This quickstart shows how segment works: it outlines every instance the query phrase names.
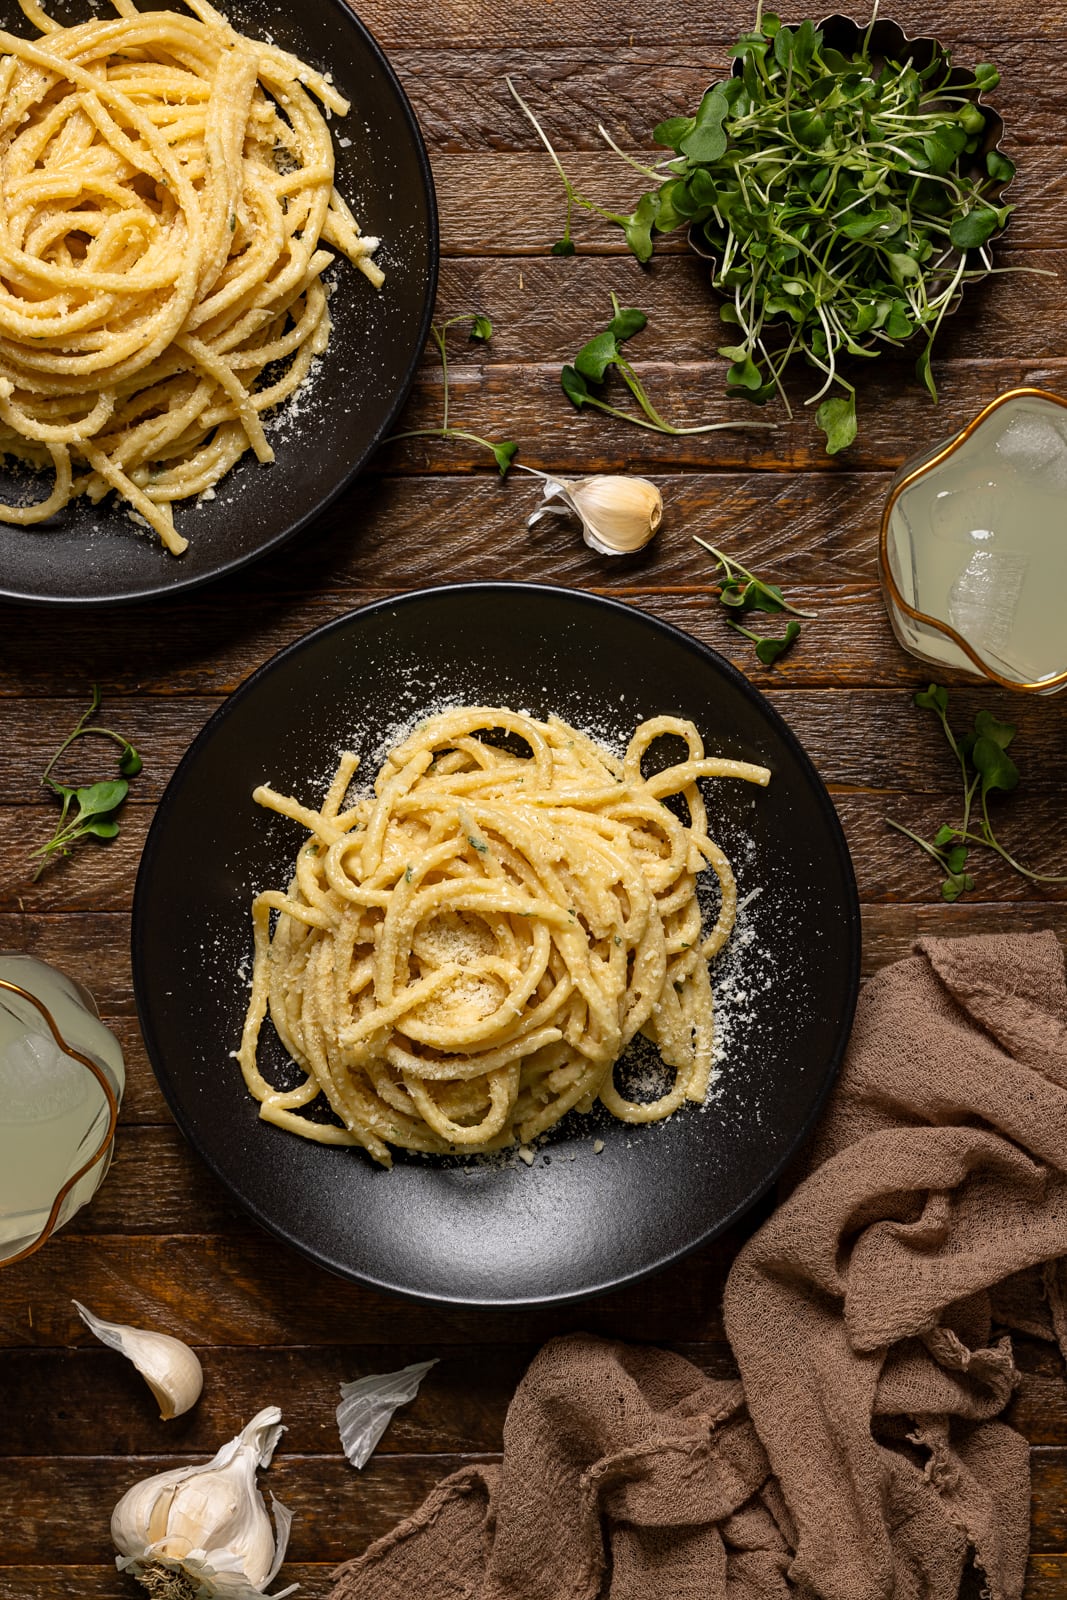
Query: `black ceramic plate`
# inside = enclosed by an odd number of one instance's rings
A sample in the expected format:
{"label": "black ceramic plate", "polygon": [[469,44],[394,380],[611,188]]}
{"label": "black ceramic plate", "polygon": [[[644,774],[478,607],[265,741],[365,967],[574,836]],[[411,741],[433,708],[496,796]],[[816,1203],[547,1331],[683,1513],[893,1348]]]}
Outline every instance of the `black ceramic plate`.
{"label": "black ceramic plate", "polygon": [[[860,934],[853,872],[833,806],[803,749],[773,709],[728,662],[673,628],[622,604],[558,588],[488,584],[435,589],[372,605],[308,636],[269,661],[213,716],[180,765],[161,803],[144,851],[133,912],[133,971],[141,1024],[157,1077],[183,1131],[217,1176],[258,1220],[312,1259],[345,1276],[428,1300],[515,1305],[582,1297],[651,1272],[725,1228],[765,1190],[807,1132],[836,1071],[848,1034],[856,995]],[[566,1121],[529,1168],[514,1158],[466,1162],[402,1156],[388,1173],[358,1151],[313,1145],[261,1121],[230,1053],[240,1037],[251,945],[249,906],[255,889],[286,884],[303,830],[254,806],[251,790],[259,782],[317,801],[342,749],[361,751],[370,772],[399,731],[432,709],[456,703],[500,704],[563,717],[599,735],[625,739],[640,718],[667,711],[694,719],[710,751],[767,764],[774,774],[769,789],[722,781],[708,786],[710,828],[733,858],[744,909],[732,948],[715,972],[724,1060],[707,1108],[687,1107],[665,1123],[634,1128],[601,1113]],[[270,1029],[273,1053],[263,1057],[280,1068],[283,1057]],[[662,743],[659,760],[678,758]]]}
{"label": "black ceramic plate", "polygon": [[[381,292],[340,258],[331,270],[333,335],[308,384],[268,430],[277,458],[268,468],[247,455],[218,486],[215,500],[176,508],[176,521],[191,543],[179,559],[166,554],[156,539],[136,527],[112,495],[99,507],[76,501],[48,524],[26,529],[0,524],[0,597],[30,601],[75,604],[132,601],[194,587],[264,555],[306,526],[344,489],[391,429],[410,388],[432,315],[438,262],[436,206],[430,169],[414,113],[383,52],[343,0],[306,0],[280,6],[276,0],[236,0],[225,8],[232,24],[250,34],[267,35],[317,68],[332,72],[336,86],[353,104],[347,118],[333,120],[338,189],[348,198],[364,232],[383,239],[377,258],[388,276]],[[0,462],[0,500],[25,496],[27,480]],[[70,24],[91,15],[84,0],[64,0],[49,13]],[[173,0],[138,0],[143,9],[166,9]]]}

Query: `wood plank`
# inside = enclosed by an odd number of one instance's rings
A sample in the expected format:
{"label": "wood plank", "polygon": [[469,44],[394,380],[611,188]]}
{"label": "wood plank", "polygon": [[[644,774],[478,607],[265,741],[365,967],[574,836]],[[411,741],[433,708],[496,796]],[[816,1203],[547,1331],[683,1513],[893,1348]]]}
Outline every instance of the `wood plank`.
{"label": "wood plank", "polygon": [[[826,784],[863,790],[939,791],[954,783],[952,760],[935,717],[914,707],[911,693],[896,690],[841,687],[829,695],[814,689],[794,688],[778,680],[766,695],[804,745]],[[122,732],[139,747],[146,764],[135,783],[138,802],[155,802],[189,743],[221,702],[214,696],[196,696],[131,701],[123,709]],[[40,770],[77,715],[78,702],[9,697],[4,703],[5,740],[0,741],[0,804],[19,805],[38,792],[27,776]],[[1014,696],[1007,703],[1018,732],[1012,751],[1024,775],[1025,793],[1062,793],[1067,782],[1067,750],[1062,739],[1062,704],[1054,697]],[[951,715],[956,726],[968,728],[977,712],[990,704],[990,690],[981,686],[953,691]],[[929,680],[919,669],[913,682],[917,688]],[[98,773],[114,770],[109,755]],[[998,691],[996,703],[1000,709],[1007,692]],[[718,617],[708,617],[705,625],[719,627]],[[647,608],[659,613],[659,596]],[[710,748],[715,730],[704,730]],[[354,731],[358,731],[358,717],[353,707]],[[1009,812],[1017,802],[1006,801]]]}
{"label": "wood plank", "polygon": [[[886,791],[872,794],[836,792],[833,799],[846,833],[862,899],[874,902],[928,901],[938,895],[939,870],[914,844],[887,827],[888,816],[930,840],[943,822],[959,822],[961,809],[959,790],[947,787],[954,775],[949,771],[936,774],[947,785],[944,793]],[[36,884],[28,881],[25,872],[14,871],[6,887],[0,885],[0,911],[60,914],[125,910],[153,807],[126,803],[119,837],[102,849],[91,841],[79,846],[76,856],[61,870],[49,869]],[[998,811],[998,835],[1007,850],[1035,870],[1067,875],[1067,840],[1062,836],[1063,804],[1059,794],[1037,792]],[[971,862],[982,898],[1020,901],[1039,897],[1043,901],[1067,899],[1067,880],[1034,888],[990,852],[976,851]],[[39,806],[0,806],[0,857],[16,864],[28,862],[28,849],[48,837],[52,816]]]}
{"label": "wood plank", "polygon": [[[474,8],[433,11],[414,0],[360,0],[359,15],[388,51],[417,47],[427,51],[469,50],[487,52],[510,46],[529,51],[571,46],[609,50],[624,59],[633,46],[657,48],[661,60],[680,53],[716,64],[709,70],[722,70],[729,44],[752,25],[753,10],[749,0],[726,0],[708,12],[689,13],[682,0],[666,0],[652,13],[642,0],[592,0],[580,9],[540,4],[535,0],[486,0]],[[950,12],[932,0],[908,0],[907,21],[909,36],[938,36],[951,45],[960,61],[968,60],[970,46],[983,59],[1018,40],[1034,39],[1035,17],[1020,0],[976,0],[965,9],[954,6]],[[1062,0],[1054,0],[1041,11],[1040,36],[1053,54],[1057,43],[1067,41],[1067,19]]]}
{"label": "wood plank", "polygon": [[[1000,902],[959,902],[954,906],[938,902],[923,906],[862,906],[864,976],[870,976],[883,967],[912,953],[915,943],[920,939],[931,937],[961,937],[1005,932],[1028,933],[1049,930],[1054,932],[1062,945],[1067,944],[1067,912],[1062,904],[1012,904],[1009,921]],[[964,913],[958,919],[952,915],[957,909]]]}
{"label": "wood plank", "polygon": [[[1067,361],[1009,357],[937,363],[934,370],[941,398],[937,408],[920,389],[911,360],[884,360],[851,374],[859,389],[860,433],[846,460],[825,455],[825,442],[804,402],[821,386],[801,369],[786,384],[795,413],[790,421],[777,404],[761,409],[724,397],[724,363],[718,360],[670,363],[634,361],[632,365],[664,416],[679,423],[730,424],[730,431],[671,438],[604,415],[577,412],[560,389],[560,365],[450,365],[451,416],[456,427],[471,429],[485,438],[518,440],[522,463],[553,472],[707,470],[712,464],[754,472],[792,470],[837,473],[843,470],[894,469],[920,449],[950,438],[998,394],[1021,385],[1067,391]],[[383,446],[380,459],[386,470],[410,469],[417,472],[496,471],[486,450],[460,441],[423,437]],[[440,428],[441,400],[439,375],[422,369],[397,431]],[[620,380],[603,391],[613,404],[623,405],[627,396]],[[890,406],[890,396],[903,396],[903,404]]]}
{"label": "wood plank", "polygon": [[[392,1528],[399,1517],[413,1512],[440,1477],[481,1457],[439,1455],[377,1458],[359,1475],[342,1459],[288,1455],[283,1443],[263,1481],[295,1515],[290,1550],[292,1561],[343,1561]],[[61,1523],[54,1517],[55,1465],[48,1459],[21,1458],[17,1463],[0,1462],[0,1511],[7,1529],[7,1559],[13,1563],[32,1563],[38,1550],[49,1547],[57,1564],[72,1562],[102,1563],[109,1558],[108,1519],[112,1506],[131,1484],[168,1466],[168,1459],[157,1455],[132,1459],[104,1456],[98,1460],[64,1459],[64,1517]],[[1067,1538],[1067,1524],[1062,1507],[1067,1478],[1067,1450],[1039,1448],[1032,1456],[1033,1531],[1032,1547],[1035,1554],[1058,1553]]]}
{"label": "wood plank", "polygon": [[[443,255],[542,256],[564,231],[565,195],[545,152],[536,148],[536,135],[530,130],[527,148],[517,151],[436,151],[431,158],[440,214],[441,246]],[[1051,143],[1022,148],[1017,139],[1011,146],[1020,168],[1010,196],[1017,207],[1009,223],[1012,249],[1055,249],[1062,246],[1062,218],[1067,189],[1067,163],[1061,127]],[[566,154],[565,169],[575,190],[611,212],[628,213],[649,183],[610,151],[577,150]],[[572,229],[580,253],[621,256],[629,254],[621,228],[581,212]],[[683,254],[687,248],[681,233],[659,238],[656,255]],[[571,126],[594,128],[597,113],[574,111]],[[649,138],[634,154],[644,161],[654,151]]]}
{"label": "wood plank", "polygon": [[[76,973],[97,998],[103,1020],[110,1024],[116,1016],[133,1016],[133,995],[127,955],[129,917],[119,913],[80,914],[69,918],[15,915],[0,916],[0,948],[30,950],[64,970]],[[863,970],[866,977],[909,952],[916,938],[931,935],[953,937],[1004,930],[1004,907],[998,902],[964,900],[949,906],[939,900],[924,904],[863,904]],[[1019,932],[1053,928],[1061,938],[1067,933],[1067,909],[1063,902],[1013,901],[1010,924]]]}
{"label": "wood plank", "polygon": [[[529,42],[501,43],[491,50],[450,40],[446,49],[426,49],[423,32],[391,51],[391,60],[406,88],[432,152],[534,149],[532,130],[507,90],[507,76],[535,111],[558,152],[605,150],[596,125],[601,121],[624,149],[650,150],[652,129],[668,115],[693,113],[709,83],[727,76],[733,66],[726,53],[731,40],[718,12],[692,20],[716,29],[716,42],[708,47],[686,37],[678,50],[665,49],[670,35],[650,43],[596,42],[547,45],[532,52]],[[953,28],[952,48],[957,62],[991,58],[1001,72],[1001,84],[983,99],[1000,113],[1005,125],[1004,147],[1014,152],[1036,144],[1056,144],[1062,140],[1065,94],[1059,79],[1047,71],[1051,42],[1034,36],[1007,40],[1000,30],[984,38],[960,19]],[[665,27],[671,29],[670,8],[666,8]],[[751,8],[743,26],[751,26]]]}
{"label": "wood plank", "polygon": [[[647,313],[649,324],[629,347],[630,356],[645,361],[714,361],[716,348],[735,341],[718,316],[722,298],[710,287],[708,264],[691,252],[657,259],[651,270],[626,257],[577,256],[569,259],[535,257],[529,260],[451,258],[443,260],[436,307],[439,320],[467,308],[485,311],[493,320],[493,336],[487,347],[470,349],[461,329],[452,334],[450,346],[464,365],[563,363],[611,317],[610,292]],[[968,289],[961,311],[944,324],[937,340],[935,366],[964,359],[983,360],[999,354],[1041,363],[1067,355],[1067,329],[1049,324],[1048,309],[1054,279],[1029,269],[1063,278],[1067,273],[1067,253],[1063,248],[1026,251],[1004,245],[996,263],[1011,275],[992,277]],[[430,351],[425,364],[432,370],[435,356]]]}
{"label": "wood plank", "polygon": [[[111,1565],[98,1567],[82,1566],[75,1567],[25,1566],[0,1567],[0,1600],[131,1600],[134,1592],[130,1584],[119,1577]],[[1022,1600],[1061,1600],[1067,1589],[1067,1556],[1057,1555],[1031,1556],[1028,1565]],[[287,1561],[279,1581],[299,1583],[301,1600],[325,1600],[331,1589],[334,1563],[292,1563]]]}
{"label": "wood plank", "polygon": [[[768,581],[782,580],[792,602],[818,616],[785,660],[768,669],[760,664],[751,645],[734,633],[708,582],[662,587],[638,583],[643,565],[627,559],[616,569],[591,557],[576,528],[567,523],[539,536],[536,548],[516,547],[515,571],[533,570],[548,558],[568,588],[580,587],[653,614],[705,643],[743,672],[755,686],[916,688],[935,674],[946,684],[976,684],[970,675],[937,670],[907,655],[894,641],[878,589],[872,583],[818,585],[790,580],[785,571],[762,566]],[[146,636],[139,693],[169,694],[175,690],[212,695],[234,686],[262,663],[266,650],[280,649],[361,606],[389,598],[387,590],[338,589],[327,599],[294,596],[268,635],[256,632],[228,639],[217,656],[191,661],[180,673],[172,670],[167,652]],[[91,647],[91,629],[69,628],[74,652],[85,638],[84,669],[72,670],[50,658],[21,679],[26,693],[51,699],[96,674],[109,684],[109,704],[115,721],[124,688],[107,669],[113,659],[116,671],[129,672],[130,656],[121,661]],[[224,603],[215,600],[188,606],[177,629],[182,638],[224,633]],[[714,563],[673,526],[661,569],[695,562],[707,580]],[[55,802],[28,771],[21,795],[10,794],[1,804],[35,806],[43,813]],[[466,550],[456,559],[474,582],[486,580],[489,559]],[[5,674],[11,694],[0,693],[0,707],[19,690],[19,674],[11,669],[22,652],[21,646]],[[88,751],[80,750],[68,767],[72,777],[79,774]],[[129,808],[137,805],[140,782],[132,787]],[[80,706],[70,702],[69,722],[76,720]],[[724,535],[699,523],[712,540]],[[259,614],[266,617],[274,608],[263,602]],[[45,623],[40,636],[47,639],[53,630]],[[756,565],[756,557],[742,547],[743,555]],[[1016,703],[1011,695],[1003,694],[1007,707]],[[427,554],[427,566],[440,559]],[[56,745],[64,731],[56,727]],[[837,567],[832,554],[826,565]]]}
{"label": "wood plank", "polygon": [[[395,1455],[486,1452],[500,1449],[505,1414],[516,1387],[537,1349],[533,1344],[465,1346],[426,1342],[369,1350],[356,1344],[302,1346],[257,1350],[198,1348],[205,1372],[204,1394],[193,1410],[162,1428],[152,1399],[141,1378],[119,1354],[102,1349],[84,1330],[77,1349],[8,1350],[0,1367],[1,1455],[11,1457],[93,1457],[101,1452],[100,1416],[107,1416],[106,1451],[132,1457],[159,1452],[163,1437],[175,1457],[212,1455],[220,1440],[233,1436],[270,1396],[286,1409],[286,1453],[327,1453],[337,1445],[332,1419],[340,1383],[414,1362],[437,1358],[415,1401],[398,1410],[376,1452],[376,1460]],[[1016,1336],[1016,1360],[1027,1364],[1005,1419],[1035,1445],[1058,1445],[1067,1432],[1067,1402],[1060,1359],[1052,1348]],[[726,1342],[668,1346],[712,1378],[735,1377],[736,1368]],[[95,1398],[91,1415],[78,1401],[87,1392]]]}
{"label": "wood plank", "polygon": [[580,1329],[640,1341],[721,1342],[721,1293],[727,1267],[740,1244],[763,1214],[758,1206],[746,1224],[657,1275],[653,1289],[638,1284],[585,1303],[556,1309],[504,1310],[421,1305],[332,1277],[253,1227],[210,1236],[141,1236],[80,1238],[64,1232],[54,1237],[42,1251],[0,1273],[0,1348],[81,1343],[85,1331],[72,1306],[72,1295],[106,1318],[142,1326],[162,1326],[196,1346],[228,1345],[243,1348],[252,1364],[261,1346],[319,1343],[374,1346],[427,1342],[470,1345],[539,1343],[558,1333]]}
{"label": "wood plank", "polygon": [[[0,1600],[135,1600],[144,1593],[133,1581],[117,1573],[112,1560],[102,1565],[0,1565]],[[331,1575],[337,1566],[335,1562],[293,1563],[286,1561],[282,1584],[298,1583],[301,1600],[324,1600],[332,1586]],[[1031,1596],[1028,1592],[1025,1600],[1045,1600],[1044,1594]]]}
{"label": "wood plank", "polygon": [[[96,913],[69,918],[0,916],[0,948],[31,949],[43,959],[78,974],[96,996],[104,1021],[110,1025],[116,1016],[133,1016],[132,982],[125,953],[130,919],[121,913]],[[956,937],[1002,929],[1004,914],[999,902],[964,900],[949,906],[938,900],[927,903],[863,905],[864,943],[863,967],[866,976],[909,951],[915,939],[928,935]],[[1021,932],[1049,928],[1064,931],[1067,919],[1063,902],[1020,901],[1012,904],[1012,926]]]}
{"label": "wood plank", "polygon": [[[66,732],[93,680],[104,685],[106,715],[116,722],[119,696],[227,693],[273,652],[324,622],[397,589],[495,579],[503,568],[513,580],[544,581],[605,593],[654,612],[718,649],[762,686],[785,681],[831,688],[844,683],[882,685],[921,682],[929,670],[905,654],[892,638],[877,587],[876,542],[886,484],[879,473],[653,473],[666,502],[664,528],[637,558],[602,558],[583,545],[577,523],[552,521],[528,534],[523,522],[541,498],[537,484],[518,476],[504,486],[484,475],[367,478],[292,548],[200,596],[125,613],[122,627],[103,631],[92,614],[34,612],[32,625],[5,630],[0,640],[0,696],[70,697],[70,706],[41,728],[33,762]],[[710,594],[715,566],[692,536],[720,545],[820,614],[797,648],[776,669],[761,669],[748,645],[729,630]],[[17,799],[34,792],[28,760]],[[4,706],[0,724],[17,734]]]}

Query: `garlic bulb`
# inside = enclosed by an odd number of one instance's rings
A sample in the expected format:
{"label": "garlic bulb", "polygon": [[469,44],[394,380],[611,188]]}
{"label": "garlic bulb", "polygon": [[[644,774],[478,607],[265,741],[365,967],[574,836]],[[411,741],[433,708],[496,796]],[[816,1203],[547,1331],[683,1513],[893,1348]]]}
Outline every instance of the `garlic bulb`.
{"label": "garlic bulb", "polygon": [[550,477],[526,468],[544,479],[544,500],[559,499],[565,503],[561,506],[542,505],[527,519],[529,528],[546,515],[563,513],[567,508],[577,514],[582,523],[585,543],[601,554],[629,554],[641,549],[654,537],[662,519],[662,499],[658,488],[648,480],[624,476],[596,476],[575,480]]}
{"label": "garlic bulb", "polygon": [[[112,1515],[111,1536],[120,1555],[116,1566],[137,1578],[152,1595],[165,1600],[259,1600],[283,1563],[292,1515],[272,1497],[275,1529],[255,1481],[257,1467],[267,1467],[282,1431],[278,1407],[266,1407],[207,1464],[167,1471],[133,1486],[118,1503]],[[295,1584],[272,1599],[279,1600],[293,1591]]]}
{"label": "garlic bulb", "polygon": [[347,1458],[356,1468],[362,1468],[370,1457],[397,1409],[414,1398],[423,1378],[436,1361],[430,1360],[384,1374],[374,1374],[341,1386],[342,1402],[335,1410],[343,1448]]}
{"label": "garlic bulb", "polygon": [[160,1406],[161,1419],[169,1420],[189,1410],[199,1397],[203,1383],[202,1367],[195,1353],[181,1341],[170,1335],[106,1321],[96,1316],[75,1300],[74,1304],[82,1320],[103,1344],[127,1357],[146,1381]]}

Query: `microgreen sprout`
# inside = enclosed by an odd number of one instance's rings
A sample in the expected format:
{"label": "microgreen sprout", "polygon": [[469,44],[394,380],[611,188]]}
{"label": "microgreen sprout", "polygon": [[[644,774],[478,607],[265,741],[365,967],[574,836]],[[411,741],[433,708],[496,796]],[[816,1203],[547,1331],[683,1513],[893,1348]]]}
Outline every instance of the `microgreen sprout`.
{"label": "microgreen sprout", "polygon": [[[640,427],[672,436],[694,435],[731,428],[766,428],[775,426],[770,423],[729,421],[687,426],[677,426],[666,420],[653,404],[644,386],[622,353],[621,346],[647,326],[647,315],[636,308],[621,308],[617,295],[611,293],[613,316],[607,327],[587,342],[578,353],[573,362],[561,368],[561,387],[577,410],[587,406]],[[641,417],[612,405],[593,392],[605,382],[612,367],[619,373],[642,411]]]}
{"label": "microgreen sprout", "polygon": [[[142,771],[142,759],[131,742],[113,730],[91,723],[101,703],[99,687],[94,684],[89,707],[49,760],[40,780],[61,801],[61,811],[51,839],[31,853],[31,860],[41,858],[33,879],[38,878],[52,859],[68,855],[79,838],[90,836],[107,840],[119,834],[119,824],[114,814],[128,794],[128,780]],[[51,775],[61,758],[76,740],[83,737],[103,737],[119,746],[118,763],[121,778],[101,781],[88,786],[71,788],[56,781]]]}
{"label": "microgreen sprout", "polygon": [[801,633],[800,620],[789,620],[782,636],[767,636],[754,632],[735,619],[755,610],[768,614],[791,613],[792,619],[814,620],[816,614],[802,611],[787,600],[779,586],[768,583],[755,575],[737,561],[695,535],[694,541],[713,556],[723,573],[717,592],[720,604],[735,615],[727,618],[728,625],[754,644],[756,657],[764,665],[771,666],[791,648]]}
{"label": "microgreen sprout", "polygon": [[953,68],[948,52],[937,46],[926,65],[873,58],[872,23],[850,56],[832,47],[809,19],[794,29],[759,9],[754,29],[732,47],[738,73],[708,90],[693,116],[672,116],[655,127],[652,138],[673,154],[650,167],[627,156],[601,128],[606,143],[654,184],[625,216],[591,201],[572,185],[536,116],[508,82],[513,95],[548,151],[567,193],[567,224],[556,253],[573,253],[570,223],[576,205],[620,227],[639,262],[651,259],[654,236],[685,227],[696,250],[712,259],[712,285],[725,296],[719,315],[736,336],[718,351],[729,363],[727,393],[762,405],[777,394],[792,415],[782,378],[794,358],[803,359],[821,375],[810,400],[832,456],[852,444],[857,432],[856,390],[839,366],[843,357],[871,358],[922,337],[916,375],[934,400],[938,397],[930,363],[933,342],[964,286],[992,269],[988,242],[1007,222],[1012,207],[1000,204],[1000,192],[1016,169],[998,150],[983,150],[988,120],[977,97],[1000,82],[995,67],[981,63],[969,77]]}
{"label": "microgreen sprout", "polygon": [[465,313],[449,318],[439,326],[435,324],[431,326],[431,335],[439,354],[443,383],[442,421],[440,427],[416,429],[390,435],[390,440],[427,437],[468,441],[487,449],[493,456],[501,477],[505,477],[520,447],[513,441],[496,442],[450,425],[450,410],[448,360],[446,341],[449,330],[459,325],[470,324],[469,341],[489,342],[492,335],[492,325],[488,316],[480,313]]}
{"label": "microgreen sprout", "polygon": [[551,254],[558,256],[567,256],[575,254],[575,247],[571,234],[571,223],[575,206],[594,213],[605,220],[625,227],[629,219],[621,214],[605,209],[578,192],[570,181],[549,139],[536,116],[516,89],[510,77],[506,77],[505,81],[510,92],[547,151],[565,190],[567,204],[565,227],[562,237],[551,246]]}
{"label": "microgreen sprout", "polygon": [[914,842],[935,861],[945,876],[940,887],[943,900],[953,902],[975,887],[975,877],[966,870],[973,847],[993,851],[1013,870],[1031,882],[1063,883],[1067,877],[1035,872],[1018,862],[997,839],[989,813],[989,796],[1014,791],[1019,781],[1019,771],[1007,751],[1017,732],[1016,726],[1000,722],[985,709],[976,715],[972,732],[957,738],[948,721],[948,691],[934,683],[914,696],[915,706],[935,714],[960,769],[963,792],[963,810],[960,825],[943,824],[929,841],[892,819],[884,818],[888,825]]}

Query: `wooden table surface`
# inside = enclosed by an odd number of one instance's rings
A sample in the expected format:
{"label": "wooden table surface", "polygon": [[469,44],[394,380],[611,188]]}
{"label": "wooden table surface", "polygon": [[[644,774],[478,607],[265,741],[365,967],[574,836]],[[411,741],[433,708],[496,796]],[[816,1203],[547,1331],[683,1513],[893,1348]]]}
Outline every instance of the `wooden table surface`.
{"label": "wooden table surface", "polygon": [[[955,802],[954,774],[936,727],[910,701],[928,674],[894,644],[879,597],[874,544],[888,477],[907,456],[952,432],[998,392],[1021,383],[1067,391],[1067,7],[1010,0],[897,0],[892,12],[911,34],[936,32],[964,62],[996,61],[1018,206],[998,263],[1052,269],[1057,277],[1010,275],[983,284],[946,328],[935,364],[942,398],[936,410],[917,386],[908,360],[863,371],[860,441],[843,459],[827,460],[804,408],[776,431],[674,441],[571,409],[559,390],[559,367],[606,319],[609,290],[650,314],[638,365],[668,414],[724,419],[742,408],[724,399],[718,318],[703,266],[675,239],[663,243],[649,272],[628,258],[617,230],[580,218],[576,259],[549,255],[563,218],[559,185],[503,84],[507,72],[538,106],[575,180],[612,204],[635,196],[641,183],[596,138],[599,118],[628,150],[647,150],[657,120],[693,106],[754,14],[747,0],[695,8],[676,0],[368,0],[362,10],[413,99],[430,147],[441,209],[442,259],[438,318],[477,308],[494,319],[492,345],[464,347],[453,368],[455,420],[477,431],[519,440],[526,464],[567,471],[639,469],[660,483],[666,507],[662,534],[641,558],[613,562],[590,553],[570,526],[524,532],[536,489],[517,475],[502,486],[483,455],[451,442],[394,445],[310,534],[239,576],[176,602],[113,613],[0,610],[0,948],[32,951],[85,980],[126,1053],[128,1084],[113,1168],[94,1203],[36,1256],[0,1275],[0,1600],[109,1600],[141,1592],[114,1572],[108,1529],[113,1502],[140,1476],[209,1455],[265,1403],[279,1403],[289,1427],[269,1480],[296,1515],[286,1575],[312,1600],[326,1591],[330,1569],[414,1508],[434,1481],[466,1460],[498,1453],[505,1405],[530,1354],[545,1337],[573,1327],[672,1345],[715,1374],[732,1370],[719,1312],[723,1277],[743,1233],[719,1241],[642,1286],[569,1310],[501,1314],[425,1308],[333,1279],[268,1239],[221,1191],[177,1133],[146,1062],[132,997],[128,943],[134,872],[153,807],[190,740],[236,686],[274,651],[322,623],[381,595],[455,579],[540,579],[611,594],[680,626],[737,662],[791,723],[830,788],[848,834],[863,902],[865,974],[905,954],[919,934],[1050,928],[1067,937],[1065,886],[1039,890],[983,861],[978,892],[956,907],[940,903],[936,871],[882,820],[888,813],[930,832]],[[36,777],[96,681],[103,687],[108,722],[135,740],[146,761],[113,846],[90,845],[31,885],[25,856],[53,825]],[[962,677],[952,699],[961,717],[987,706],[1016,720],[1024,789],[1005,809],[1004,841],[1051,868],[1067,866],[1067,695],[1045,701],[972,687]],[[1031,1600],[1067,1594],[1067,1392],[1061,1363],[1048,1344],[1016,1339],[1024,1381],[1009,1414],[1033,1444]],[[768,671],[723,623],[694,533],[725,546],[819,614],[787,661]],[[139,1378],[84,1330],[70,1304],[75,1295],[104,1316],[171,1330],[198,1347],[207,1377],[193,1414],[164,1426]],[[433,1355],[443,1359],[360,1476],[341,1458],[332,1416],[339,1381]],[[438,372],[427,356],[401,427],[431,424],[441,400]]]}

